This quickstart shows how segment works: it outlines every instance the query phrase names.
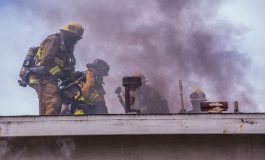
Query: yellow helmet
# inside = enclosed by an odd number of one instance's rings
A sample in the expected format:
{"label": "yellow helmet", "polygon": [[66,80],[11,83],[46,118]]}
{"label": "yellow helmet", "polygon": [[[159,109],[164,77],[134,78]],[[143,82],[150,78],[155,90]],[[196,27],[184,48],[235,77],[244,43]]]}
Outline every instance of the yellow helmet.
{"label": "yellow helmet", "polygon": [[78,23],[74,22],[72,22],[67,25],[63,27],[64,28],[59,30],[63,31],[67,31],[72,33],[79,37],[81,39],[84,32],[84,30],[82,26]]}

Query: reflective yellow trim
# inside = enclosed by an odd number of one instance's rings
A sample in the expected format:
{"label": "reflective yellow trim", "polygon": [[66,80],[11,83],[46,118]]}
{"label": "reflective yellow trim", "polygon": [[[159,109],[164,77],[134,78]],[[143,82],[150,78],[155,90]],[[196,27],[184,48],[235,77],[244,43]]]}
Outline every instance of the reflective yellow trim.
{"label": "reflective yellow trim", "polygon": [[43,58],[43,47],[41,46],[38,50],[36,54],[37,59],[39,60]]}
{"label": "reflective yellow trim", "polygon": [[38,83],[38,79],[34,76],[30,76],[29,80],[29,84],[37,84]]}
{"label": "reflective yellow trim", "polygon": [[[75,100],[80,100],[80,101],[84,101],[84,97],[83,96],[80,96],[81,94],[79,90],[74,97]],[[79,98],[78,97],[79,97]],[[78,98],[78,99],[77,99]]]}
{"label": "reflective yellow trim", "polygon": [[80,91],[78,91],[74,97],[75,101],[80,95]]}
{"label": "reflective yellow trim", "polygon": [[34,84],[38,83],[38,80],[36,79],[30,78],[29,82],[30,84]]}
{"label": "reflective yellow trim", "polygon": [[85,115],[84,111],[79,109],[76,109],[74,113],[74,115]]}
{"label": "reflective yellow trim", "polygon": [[99,95],[98,93],[94,92],[89,98],[87,103],[93,103],[95,100]]}
{"label": "reflective yellow trim", "polygon": [[[99,94],[94,92],[89,98],[88,100],[86,97],[82,96],[79,98],[78,98],[80,93],[78,93],[75,97],[75,99],[79,101],[83,101],[87,104],[92,104],[96,99],[99,95]],[[76,99],[77,98],[79,99]]]}
{"label": "reflective yellow trim", "polygon": [[53,76],[54,75],[61,71],[61,69],[57,64],[56,66],[49,70],[49,74],[50,72]]}
{"label": "reflective yellow trim", "polygon": [[78,99],[81,101],[85,101],[85,97],[82,96]]}

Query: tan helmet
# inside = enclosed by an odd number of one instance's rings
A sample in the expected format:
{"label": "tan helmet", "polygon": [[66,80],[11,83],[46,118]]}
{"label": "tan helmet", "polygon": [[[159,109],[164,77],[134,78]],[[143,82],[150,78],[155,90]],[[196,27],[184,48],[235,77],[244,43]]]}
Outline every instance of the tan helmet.
{"label": "tan helmet", "polygon": [[199,88],[197,88],[191,93],[190,98],[192,101],[206,101],[206,94]]}
{"label": "tan helmet", "polygon": [[134,77],[141,77],[143,83],[145,84],[145,83],[149,81],[147,80],[146,79],[146,78],[144,74],[140,72],[135,72],[131,75]]}
{"label": "tan helmet", "polygon": [[82,26],[78,23],[74,22],[72,22],[70,23],[63,27],[64,28],[59,30],[64,31],[70,32],[74,34],[81,39],[84,32],[84,30]]}

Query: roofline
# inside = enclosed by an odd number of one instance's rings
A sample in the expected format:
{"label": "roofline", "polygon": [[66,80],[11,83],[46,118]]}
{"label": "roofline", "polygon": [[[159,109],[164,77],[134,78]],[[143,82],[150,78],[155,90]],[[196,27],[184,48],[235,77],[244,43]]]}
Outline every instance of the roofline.
{"label": "roofline", "polygon": [[14,116],[0,117],[0,137],[43,136],[68,136],[91,135],[162,135],[169,134],[167,135],[178,134],[265,134],[265,113],[255,113],[233,114],[227,113],[225,114],[179,114],[157,115],[146,115],[124,114],[93,115],[81,116]]}

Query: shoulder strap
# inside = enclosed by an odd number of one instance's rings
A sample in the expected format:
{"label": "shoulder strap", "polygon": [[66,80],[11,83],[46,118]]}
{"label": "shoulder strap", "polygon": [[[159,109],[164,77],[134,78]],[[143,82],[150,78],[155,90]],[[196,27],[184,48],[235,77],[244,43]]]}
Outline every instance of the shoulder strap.
{"label": "shoulder strap", "polygon": [[60,41],[60,51],[65,52],[69,52],[70,56],[70,62],[73,66],[74,65],[76,64],[76,60],[73,54],[73,51],[72,51],[66,46],[64,41],[62,35],[58,33],[55,34]]}
{"label": "shoulder strap", "polygon": [[58,33],[53,34],[57,37],[60,42],[60,51],[67,51],[67,48],[64,42],[62,35],[61,35]]}

